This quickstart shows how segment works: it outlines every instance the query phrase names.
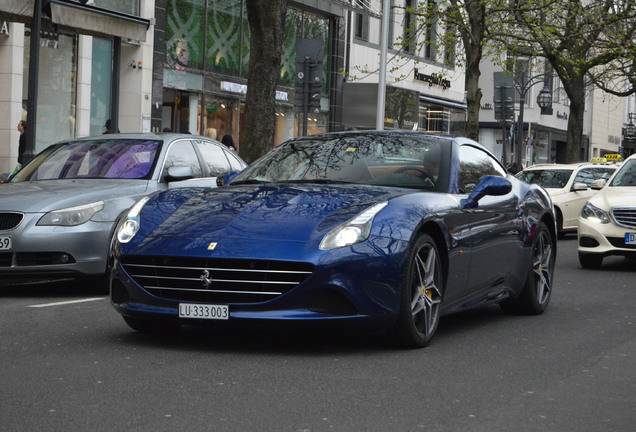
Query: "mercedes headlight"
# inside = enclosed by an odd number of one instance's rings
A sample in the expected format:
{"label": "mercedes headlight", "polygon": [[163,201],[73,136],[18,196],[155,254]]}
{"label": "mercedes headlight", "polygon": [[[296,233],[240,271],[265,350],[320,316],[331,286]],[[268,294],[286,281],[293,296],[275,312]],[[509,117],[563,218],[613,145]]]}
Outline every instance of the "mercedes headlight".
{"label": "mercedes headlight", "polygon": [[609,215],[603,210],[595,206],[588,202],[587,202],[582,209],[581,213],[581,217],[590,221],[593,222],[605,224],[609,223],[610,221]]}
{"label": "mercedes headlight", "polygon": [[334,249],[352,245],[363,241],[368,238],[373,220],[376,214],[380,212],[388,203],[382,202],[369,208],[352,219],[338,226],[325,235],[320,244],[318,249],[325,250]]}
{"label": "mercedes headlight", "polygon": [[46,213],[36,224],[40,226],[75,226],[83,224],[91,219],[95,214],[103,209],[104,205],[103,201],[96,202],[84,205],[57,210]]}
{"label": "mercedes headlight", "polygon": [[137,233],[140,227],[140,213],[143,207],[150,198],[148,195],[135,203],[129,210],[125,217],[119,225],[117,229],[117,240],[121,243],[128,243]]}

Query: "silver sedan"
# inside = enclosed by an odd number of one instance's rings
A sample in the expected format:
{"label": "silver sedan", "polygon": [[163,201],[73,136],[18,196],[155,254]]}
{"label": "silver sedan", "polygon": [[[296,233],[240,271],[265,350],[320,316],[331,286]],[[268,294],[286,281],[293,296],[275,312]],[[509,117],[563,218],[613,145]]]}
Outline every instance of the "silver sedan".
{"label": "silver sedan", "polygon": [[105,282],[108,249],[115,225],[120,216],[140,198],[155,191],[175,187],[193,186],[216,187],[247,166],[236,154],[218,142],[204,137],[182,134],[113,134],[77,139],[54,144],[40,153],[7,183],[0,185],[0,284],[66,279],[94,278],[99,282]]}

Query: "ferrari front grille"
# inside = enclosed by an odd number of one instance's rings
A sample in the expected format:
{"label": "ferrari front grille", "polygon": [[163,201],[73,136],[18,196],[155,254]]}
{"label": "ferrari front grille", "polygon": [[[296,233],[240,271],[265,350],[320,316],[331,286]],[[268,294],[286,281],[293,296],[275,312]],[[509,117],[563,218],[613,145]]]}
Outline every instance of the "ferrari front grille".
{"label": "ferrari front grille", "polygon": [[301,283],[311,275],[313,268],[311,264],[292,262],[249,260],[237,260],[152,256],[122,256],[119,261],[130,278],[152,295],[165,299],[181,301],[189,301],[225,304],[234,303],[258,303],[268,301],[288,292]]}
{"label": "ferrari front grille", "polygon": [[636,207],[614,207],[611,211],[613,217],[617,224],[623,227],[634,229],[636,229]]}

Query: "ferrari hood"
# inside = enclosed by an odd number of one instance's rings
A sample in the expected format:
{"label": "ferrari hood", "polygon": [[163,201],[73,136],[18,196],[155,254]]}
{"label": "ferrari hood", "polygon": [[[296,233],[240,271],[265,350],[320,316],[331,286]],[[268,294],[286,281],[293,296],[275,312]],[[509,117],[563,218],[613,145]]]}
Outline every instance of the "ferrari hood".
{"label": "ferrari hood", "polygon": [[131,196],[143,194],[147,190],[148,180],[132,180],[83,179],[81,180],[58,180],[9,183],[0,185],[0,211],[15,211],[27,213],[35,213],[44,212],[91,203],[100,200],[107,201],[125,196]]}
{"label": "ferrari hood", "polygon": [[352,218],[374,204],[401,194],[388,188],[376,188],[360,185],[291,185],[278,185],[240,186],[215,189],[188,189],[172,190],[156,195],[144,208],[141,215],[141,235],[153,237],[164,236],[190,238],[226,238],[261,240],[310,241],[312,234],[322,235],[335,226]]}

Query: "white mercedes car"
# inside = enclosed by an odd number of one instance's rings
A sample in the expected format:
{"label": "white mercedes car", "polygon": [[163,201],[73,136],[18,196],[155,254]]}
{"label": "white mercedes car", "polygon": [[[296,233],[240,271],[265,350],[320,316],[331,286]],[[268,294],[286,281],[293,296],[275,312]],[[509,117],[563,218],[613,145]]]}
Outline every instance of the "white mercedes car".
{"label": "white mercedes car", "polygon": [[515,176],[529,183],[537,184],[545,188],[551,197],[554,205],[557,218],[557,231],[560,238],[569,232],[576,232],[578,219],[581,209],[588,199],[598,191],[590,187],[593,181],[601,179],[607,181],[619,166],[612,163],[597,163],[583,162],[570,164],[540,164],[528,167]]}
{"label": "white mercedes car", "polygon": [[[578,220],[578,252],[580,264],[586,268],[599,268],[605,256],[620,255],[630,258],[636,258],[636,155],[632,155],[627,159],[606,185],[585,204]],[[592,186],[601,185],[597,183]]]}

